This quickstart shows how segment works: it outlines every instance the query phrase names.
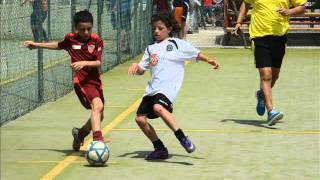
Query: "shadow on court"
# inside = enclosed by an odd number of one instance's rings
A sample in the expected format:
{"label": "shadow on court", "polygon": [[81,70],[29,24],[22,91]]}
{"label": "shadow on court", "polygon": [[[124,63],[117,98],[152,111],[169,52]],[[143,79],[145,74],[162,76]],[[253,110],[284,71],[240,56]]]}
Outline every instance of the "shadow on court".
{"label": "shadow on court", "polygon": [[[135,152],[127,153],[123,154],[118,157],[125,157],[136,158],[144,159],[146,155],[150,153],[150,151],[133,151]],[[148,161],[151,162],[168,163],[184,165],[188,166],[192,166],[193,164],[193,163],[177,161],[160,160],[151,160],[153,161]],[[167,159],[171,159],[173,157],[182,157],[196,159],[203,159],[205,158],[190,156],[186,155],[174,154],[169,154],[169,158]]]}
{"label": "shadow on court", "polygon": [[[266,121],[258,120],[247,120],[231,119],[224,119],[219,122],[228,122],[232,121],[232,122],[244,125],[248,125],[253,126],[260,127],[264,128],[277,130],[278,128],[268,126],[267,124],[266,126]],[[278,122],[278,123],[282,123],[280,122],[282,121]]]}
{"label": "shadow on court", "polygon": [[109,166],[106,164],[102,166],[95,166],[87,164],[85,164],[84,167],[91,168],[104,168]]}
{"label": "shadow on court", "polygon": [[50,151],[57,152],[65,154],[65,156],[73,155],[77,155],[81,157],[85,157],[85,152],[87,151],[81,150],[78,152],[74,152],[73,150],[69,149],[17,149],[15,150],[30,151]]}

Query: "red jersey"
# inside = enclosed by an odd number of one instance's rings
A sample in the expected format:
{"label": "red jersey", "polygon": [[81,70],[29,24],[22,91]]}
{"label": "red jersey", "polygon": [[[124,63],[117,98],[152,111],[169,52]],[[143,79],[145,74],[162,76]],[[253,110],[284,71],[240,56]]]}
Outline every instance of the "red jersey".
{"label": "red jersey", "polygon": [[[73,63],[79,61],[95,61],[97,60],[102,61],[102,57],[103,41],[98,35],[94,34],[92,34],[90,39],[88,41],[84,42],[79,39],[78,35],[74,33],[70,33],[65,36],[64,40],[58,43],[58,47],[67,51],[71,57],[71,62]],[[96,85],[100,87],[102,87],[101,85],[100,68],[86,67],[74,74],[74,84],[84,85],[87,84],[91,84]]]}

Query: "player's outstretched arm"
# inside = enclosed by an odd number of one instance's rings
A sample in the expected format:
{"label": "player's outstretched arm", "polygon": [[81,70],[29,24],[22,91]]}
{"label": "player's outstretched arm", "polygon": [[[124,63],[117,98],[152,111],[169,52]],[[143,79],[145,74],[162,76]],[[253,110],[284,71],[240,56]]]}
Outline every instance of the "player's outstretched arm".
{"label": "player's outstretched arm", "polygon": [[129,68],[128,70],[128,74],[129,76],[138,75],[143,75],[145,71],[145,70],[142,69],[137,63],[133,63]]}
{"label": "player's outstretched arm", "polygon": [[61,50],[58,46],[58,42],[50,42],[40,43],[32,41],[25,41],[24,44],[24,46],[30,49],[31,51],[31,49],[42,48],[54,50]]}
{"label": "player's outstretched arm", "polygon": [[221,67],[221,66],[217,61],[206,56],[201,53],[199,53],[197,59],[198,60],[205,62],[213,66],[214,69],[220,69]]}
{"label": "player's outstretched arm", "polygon": [[239,14],[234,30],[235,35],[239,35],[239,31],[243,22],[243,21],[246,17],[248,11],[250,7],[250,4],[248,4],[244,2],[241,5],[239,12]]}

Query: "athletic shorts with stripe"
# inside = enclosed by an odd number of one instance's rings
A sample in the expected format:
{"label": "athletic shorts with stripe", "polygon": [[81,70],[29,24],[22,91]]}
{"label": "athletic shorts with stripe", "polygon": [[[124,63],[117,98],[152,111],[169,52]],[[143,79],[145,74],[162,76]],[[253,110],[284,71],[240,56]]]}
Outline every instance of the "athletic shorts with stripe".
{"label": "athletic shorts with stripe", "polygon": [[163,94],[159,93],[152,96],[147,96],[143,97],[143,99],[137,111],[137,115],[147,115],[147,118],[152,119],[158,118],[159,116],[154,112],[153,107],[156,104],[158,104],[162,106],[166,109],[171,113],[173,112],[173,107],[171,101]]}
{"label": "athletic shorts with stripe", "polygon": [[91,104],[93,99],[97,97],[99,97],[102,101],[104,104],[104,99],[103,92],[102,88],[96,85],[90,84],[81,85],[79,84],[74,84],[74,89],[78,97],[78,98],[83,106],[87,109],[91,109]]}

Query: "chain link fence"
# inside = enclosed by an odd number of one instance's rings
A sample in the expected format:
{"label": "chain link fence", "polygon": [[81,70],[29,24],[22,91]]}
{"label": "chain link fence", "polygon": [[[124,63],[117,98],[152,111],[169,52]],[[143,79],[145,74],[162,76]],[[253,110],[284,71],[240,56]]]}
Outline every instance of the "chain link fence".
{"label": "chain link fence", "polygon": [[22,115],[32,110],[46,102],[55,100],[72,91],[72,72],[70,68],[70,59],[65,51],[53,51],[41,49],[31,51],[23,47],[23,42],[27,40],[44,41],[61,41],[65,35],[73,31],[72,20],[72,16],[75,12],[86,9],[92,13],[94,18],[94,32],[104,39],[105,45],[103,52],[103,62],[100,71],[105,72],[137,55],[152,41],[151,32],[149,25],[152,13],[152,2],[147,0],[0,0],[1,33],[0,54],[0,122],[1,125]]}

